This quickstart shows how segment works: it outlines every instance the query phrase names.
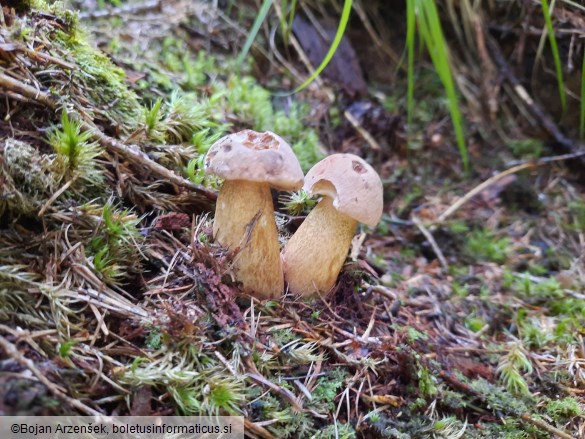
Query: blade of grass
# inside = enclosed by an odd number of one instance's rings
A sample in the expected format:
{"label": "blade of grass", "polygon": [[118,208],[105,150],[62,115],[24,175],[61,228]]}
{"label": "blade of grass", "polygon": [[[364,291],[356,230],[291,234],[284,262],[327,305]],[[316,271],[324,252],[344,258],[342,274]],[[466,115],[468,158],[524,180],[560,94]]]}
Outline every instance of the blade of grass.
{"label": "blade of grass", "polygon": [[406,40],[408,61],[407,70],[407,130],[410,132],[414,107],[414,67],[415,33],[416,30],[415,1],[407,0],[407,29]]}
{"label": "blade of grass", "polygon": [[566,111],[566,99],[562,69],[558,47],[552,23],[551,15],[549,9],[548,0],[542,0],[541,4],[542,6],[542,10],[545,21],[547,32],[555,66],[556,75],[559,92],[559,95],[563,112]]}
{"label": "blade of grass", "polygon": [[281,2],[280,6],[282,11],[283,11],[280,17],[280,24],[281,30],[285,44],[288,44],[288,39],[287,37],[289,33],[287,25],[288,25],[287,21],[286,12],[287,14],[288,4],[289,0],[280,0]]}
{"label": "blade of grass", "polygon": [[272,0],[264,0],[259,11],[257,16],[249,33],[238,57],[237,62],[238,64],[242,64],[252,45],[259,31],[261,26],[267,15],[272,5]]}
{"label": "blade of grass", "polygon": [[292,30],[293,20],[294,20],[297,2],[297,0],[292,0],[290,6],[287,31],[283,34],[284,38],[285,44],[288,44],[289,37]]}
{"label": "blade of grass", "polygon": [[581,93],[580,114],[580,139],[583,139],[585,132],[585,50],[584,50],[582,67],[581,78]]}
{"label": "blade of grass", "polygon": [[290,34],[292,30],[292,24],[295,16],[297,0],[281,0],[281,7],[282,13],[280,17],[280,23],[284,44],[288,46],[289,42]]}
{"label": "blade of grass", "polygon": [[431,57],[431,59],[445,90],[448,100],[450,113],[461,158],[463,162],[464,170],[469,172],[469,164],[468,153],[465,141],[462,118],[458,102],[458,98],[452,74],[447,51],[447,43],[444,37],[437,8],[434,0],[416,0],[416,15],[420,34]]}
{"label": "blade of grass", "polygon": [[312,73],[310,77],[306,80],[294,90],[295,93],[307,87],[326,67],[334,55],[340,43],[346,28],[352,8],[353,0],[345,0],[338,28],[336,34],[327,54],[317,69]]}

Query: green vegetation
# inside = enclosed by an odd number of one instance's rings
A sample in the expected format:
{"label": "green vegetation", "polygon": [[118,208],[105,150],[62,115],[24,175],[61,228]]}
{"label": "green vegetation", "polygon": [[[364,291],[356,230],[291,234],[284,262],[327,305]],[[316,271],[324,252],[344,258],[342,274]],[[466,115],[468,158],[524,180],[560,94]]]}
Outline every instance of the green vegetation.
{"label": "green vegetation", "polygon": [[512,152],[515,156],[519,158],[532,159],[538,159],[542,153],[543,148],[543,144],[541,140],[537,139],[517,139],[509,142],[509,146]]}
{"label": "green vegetation", "polygon": [[82,131],[81,123],[71,121],[64,110],[61,116],[61,127],[53,129],[49,135],[48,142],[53,148],[56,154],[56,157],[52,164],[51,169],[55,178],[55,183],[58,184],[72,180],[79,179],[90,185],[98,185],[102,183],[103,179],[102,171],[98,168],[95,160],[102,152],[97,143],[90,141],[92,134],[90,131]]}
{"label": "green vegetation", "polygon": [[[348,103],[332,88],[333,101],[309,89],[283,100],[262,85],[291,87],[291,78],[272,57],[237,63],[233,55],[244,38],[232,24],[255,13],[233,1],[210,31],[191,11],[174,22],[161,14],[159,23],[170,23],[164,37],[143,33],[148,45],[133,43],[132,26],[122,26],[129,17],[87,21],[110,57],[91,46],[73,14],[54,4],[45,13],[5,12],[6,44],[0,58],[12,78],[41,92],[49,101],[7,89],[4,132],[11,137],[0,141],[0,309],[2,352],[34,373],[30,363],[79,402],[76,410],[211,415],[243,414],[264,437],[354,438],[368,435],[395,438],[547,438],[561,430],[571,435],[583,428],[585,365],[582,352],[585,308],[581,259],[585,212],[581,188],[569,169],[539,167],[521,177],[543,204],[537,215],[510,206],[505,197],[511,185],[492,186],[441,224],[435,220],[460,197],[501,167],[500,157],[535,158],[548,153],[538,130],[519,133],[526,124],[513,110],[517,99],[495,95],[502,109],[486,127],[469,97],[501,76],[485,67],[485,83],[473,82],[471,64],[457,66],[457,83],[468,85],[461,92],[469,106],[460,109],[450,57],[466,56],[442,22],[453,7],[456,16],[481,8],[481,2],[407,2],[408,12],[399,11],[397,19],[408,21],[405,78],[399,66],[390,88],[369,82],[371,95],[363,99],[377,110],[360,120],[361,128],[382,144],[378,151],[341,117]],[[333,291],[326,298],[254,300],[233,281],[232,255],[213,242],[212,203],[219,180],[204,175],[205,152],[224,134],[245,128],[274,131],[292,144],[305,171],[321,158],[320,138],[335,150],[362,153],[383,173],[386,197],[383,223],[354,246],[359,258],[347,263]],[[291,22],[299,6],[315,14],[318,22],[331,5],[331,14],[364,38],[379,34],[375,49],[381,55],[385,42],[405,40],[382,32],[386,15],[376,13],[367,2],[352,5],[357,12],[348,24],[348,2],[320,4],[279,1],[282,14],[258,19],[262,23],[280,23],[283,40],[292,39]],[[71,408],[57,403],[44,386],[8,376],[6,386],[21,412],[62,414]],[[459,145],[463,162],[473,162],[477,174],[462,180],[456,164],[457,112],[469,115],[469,153]],[[575,30],[554,33],[560,8],[575,8],[567,2],[557,2],[545,26],[558,43],[561,66],[565,62],[563,49]],[[300,192],[280,197],[291,216],[306,215],[317,201]],[[419,218],[445,257],[448,268],[437,261],[411,215]],[[423,64],[415,72],[416,47],[428,52],[438,74]],[[532,30],[526,34],[525,56],[532,56],[535,36]],[[176,175],[175,181],[151,172],[153,163]],[[385,110],[398,117],[391,134],[384,124]],[[494,20],[478,16],[470,35]],[[408,109],[408,145],[399,119]],[[185,180],[210,188],[208,199]],[[566,105],[577,104],[568,84]],[[522,16],[531,30],[537,28],[531,17]],[[282,224],[284,238],[295,228]],[[283,50],[281,54],[294,63],[298,60]],[[512,92],[506,83],[497,93]],[[511,31],[525,31],[506,21]],[[99,33],[103,23],[112,35]],[[489,33],[498,42],[497,28]]]}
{"label": "green vegetation", "polygon": [[478,230],[471,233],[467,242],[467,251],[470,257],[474,258],[476,260],[482,260],[495,262],[500,264],[505,262],[511,241],[508,237],[498,238],[488,229]]}
{"label": "green vegetation", "polygon": [[285,195],[281,195],[280,200],[286,210],[289,214],[294,216],[299,215],[303,213],[307,213],[317,204],[315,199],[312,198],[308,193],[301,189],[302,190]]}
{"label": "green vegetation", "polygon": [[528,374],[532,373],[533,369],[531,362],[529,360],[523,347],[520,343],[513,343],[510,347],[509,351],[502,357],[496,370],[502,382],[509,391],[515,394],[520,394],[529,395],[530,393],[528,386],[522,375],[524,373]]}
{"label": "green vegetation", "polygon": [[407,90],[408,110],[408,123],[410,127],[414,106],[414,58],[416,29],[419,34],[422,42],[426,48],[447,95],[450,114],[464,170],[469,172],[469,161],[463,125],[463,121],[449,59],[448,46],[444,36],[435,1],[414,0],[407,2],[407,22],[406,41],[408,57],[408,86]]}
{"label": "green vegetation", "polygon": [[100,108],[108,108],[108,120],[124,129],[133,129],[138,119],[140,112],[139,98],[125,83],[125,74],[123,70],[115,66],[104,53],[92,47],[88,41],[86,36],[74,22],[67,31],[55,31],[56,44],[60,44],[67,61],[77,66],[78,70],[75,76],[75,81],[72,87],[68,88],[66,84],[59,88],[53,88],[54,93],[58,95],[64,94],[73,97],[76,91],[80,89],[87,90],[92,105],[98,114]]}
{"label": "green vegetation", "polygon": [[554,62],[555,69],[558,87],[559,96],[563,112],[566,111],[567,106],[566,101],[566,96],[563,75],[563,71],[556,38],[549,10],[548,0],[542,0],[541,3],[543,16],[545,20],[547,34]]}

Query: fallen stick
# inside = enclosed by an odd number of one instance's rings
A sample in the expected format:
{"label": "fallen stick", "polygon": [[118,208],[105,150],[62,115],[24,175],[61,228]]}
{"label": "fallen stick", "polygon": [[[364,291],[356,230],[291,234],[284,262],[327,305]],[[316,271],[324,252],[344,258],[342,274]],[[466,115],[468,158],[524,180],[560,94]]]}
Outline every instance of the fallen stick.
{"label": "fallen stick", "polygon": [[551,156],[543,157],[537,160],[515,161],[507,164],[512,167],[491,177],[468,192],[454,203],[437,218],[435,225],[444,221],[474,197],[503,178],[507,176],[524,170],[546,165],[556,162],[578,158],[585,156],[585,149],[579,149],[572,153],[564,154],[556,156]]}
{"label": "fallen stick", "polygon": [[0,336],[0,347],[6,354],[6,355],[14,360],[23,367],[29,370],[36,378],[40,382],[47,387],[50,392],[59,400],[87,415],[94,416],[102,416],[103,414],[78,400],[66,395],[57,385],[52,382],[34,365],[33,361],[25,357],[17,348],[17,347],[2,336]]}

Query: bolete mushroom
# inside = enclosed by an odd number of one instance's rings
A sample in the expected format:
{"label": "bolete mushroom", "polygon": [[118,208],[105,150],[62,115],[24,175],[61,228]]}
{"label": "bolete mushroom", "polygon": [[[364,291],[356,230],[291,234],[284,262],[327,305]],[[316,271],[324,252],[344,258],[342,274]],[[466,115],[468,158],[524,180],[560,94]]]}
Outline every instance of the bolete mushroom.
{"label": "bolete mushroom", "polygon": [[206,171],[221,177],[225,180],[220,190],[216,204],[213,232],[215,240],[235,253],[233,264],[236,279],[242,283],[243,289],[264,298],[276,297],[282,293],[284,284],[278,235],[274,217],[274,209],[270,187],[288,191],[299,189],[303,183],[303,174],[299,163],[291,148],[282,138],[271,132],[260,133],[250,130],[244,130],[224,137],[213,144],[206,156],[205,165]]}
{"label": "bolete mushroom", "polygon": [[323,196],[321,200],[311,212],[285,246],[282,254],[284,275],[290,292],[302,295],[328,292],[333,287],[345,260],[358,222],[374,227],[380,220],[383,208],[383,190],[380,178],[374,169],[361,158],[352,154],[333,154],[316,164],[305,176],[304,190],[313,195],[318,194]]}

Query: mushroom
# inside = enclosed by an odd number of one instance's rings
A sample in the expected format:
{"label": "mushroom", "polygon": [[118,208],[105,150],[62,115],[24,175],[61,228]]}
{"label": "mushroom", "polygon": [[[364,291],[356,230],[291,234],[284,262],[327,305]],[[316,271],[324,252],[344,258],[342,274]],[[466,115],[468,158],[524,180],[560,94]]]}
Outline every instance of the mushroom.
{"label": "mushroom", "polygon": [[206,156],[205,165],[206,171],[221,177],[225,180],[220,190],[216,204],[213,234],[216,241],[235,253],[233,264],[236,279],[241,282],[244,290],[256,293],[263,298],[270,298],[282,294],[284,284],[278,235],[274,217],[274,209],[270,186],[286,191],[299,189],[303,183],[303,174],[299,163],[291,148],[282,138],[271,132],[260,133],[250,130],[244,130],[224,137],[213,144]]}
{"label": "mushroom", "polygon": [[295,294],[306,295],[318,292],[326,293],[333,287],[345,260],[358,222],[374,227],[380,222],[383,206],[383,190],[380,178],[374,169],[361,158],[352,154],[335,154],[327,157],[312,168],[305,177],[304,190],[313,195],[318,194],[323,196],[320,202],[310,213],[286,245],[282,254],[284,275],[290,291]]}

